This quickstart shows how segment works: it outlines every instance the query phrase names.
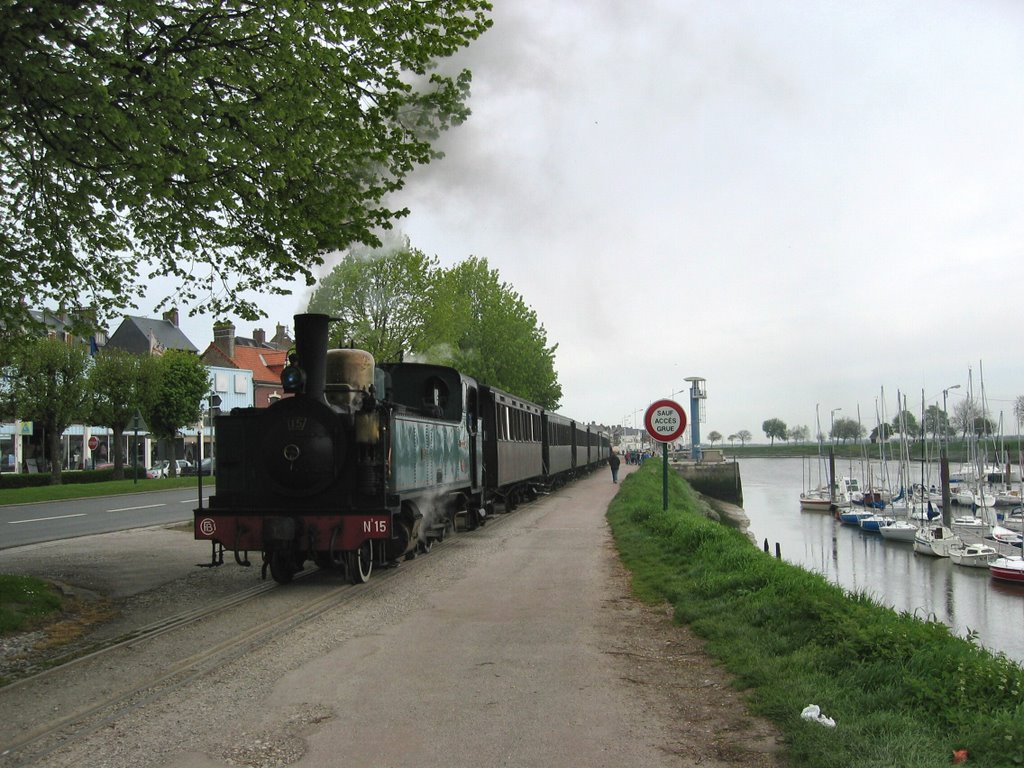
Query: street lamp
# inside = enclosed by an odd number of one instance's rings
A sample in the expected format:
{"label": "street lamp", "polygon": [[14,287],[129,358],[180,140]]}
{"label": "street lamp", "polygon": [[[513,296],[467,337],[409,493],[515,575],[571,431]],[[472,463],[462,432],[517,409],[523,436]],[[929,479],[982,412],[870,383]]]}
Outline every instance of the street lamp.
{"label": "street lamp", "polygon": [[142,421],[141,411],[137,408],[132,420],[134,432],[134,437],[132,449],[133,451],[133,484],[137,484],[138,480],[138,434]]}
{"label": "street lamp", "polygon": [[830,436],[834,445],[835,442],[834,423],[834,414],[842,409],[842,407],[831,409],[830,418]]}
{"label": "street lamp", "polygon": [[948,423],[947,400],[947,396],[948,392],[954,389],[958,389],[962,386],[959,384],[943,389],[943,414],[944,418],[943,429],[943,447],[948,446]]}

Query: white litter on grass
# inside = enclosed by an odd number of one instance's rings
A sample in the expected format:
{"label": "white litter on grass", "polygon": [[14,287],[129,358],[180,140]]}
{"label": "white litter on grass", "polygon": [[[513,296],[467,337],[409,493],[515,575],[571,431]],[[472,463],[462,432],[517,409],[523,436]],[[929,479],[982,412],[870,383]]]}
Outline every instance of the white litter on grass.
{"label": "white litter on grass", "polygon": [[813,704],[804,708],[801,714],[802,719],[816,722],[827,727],[833,728],[837,725],[833,719],[822,714],[819,706]]}

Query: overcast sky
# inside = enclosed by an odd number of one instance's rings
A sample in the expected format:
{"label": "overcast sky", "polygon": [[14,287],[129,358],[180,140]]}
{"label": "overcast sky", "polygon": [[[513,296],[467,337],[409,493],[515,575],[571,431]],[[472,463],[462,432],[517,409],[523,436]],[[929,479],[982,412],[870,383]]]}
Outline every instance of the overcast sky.
{"label": "overcast sky", "polygon": [[[1016,0],[846,2],[497,0],[493,28],[453,63],[473,69],[472,117],[441,140],[446,158],[416,172],[398,200],[413,212],[399,225],[414,246],[448,266],[473,255],[487,259],[536,312],[554,345],[566,416],[610,424],[637,423],[650,402],[673,394],[689,410],[687,376],[707,379],[702,435],[747,430],[763,441],[762,422],[773,417],[813,429],[817,404],[825,431],[834,408],[873,427],[883,386],[886,414],[893,418],[899,388],[915,413],[951,386],[950,409],[966,391],[971,369],[977,398],[982,370],[990,410],[1015,434],[1012,400],[1024,391],[1024,359],[1021,348],[1024,230],[1024,5]],[[261,325],[270,330],[304,308],[304,294],[268,304],[267,323],[238,323],[240,336]],[[210,342],[212,317],[181,323],[197,347]]]}

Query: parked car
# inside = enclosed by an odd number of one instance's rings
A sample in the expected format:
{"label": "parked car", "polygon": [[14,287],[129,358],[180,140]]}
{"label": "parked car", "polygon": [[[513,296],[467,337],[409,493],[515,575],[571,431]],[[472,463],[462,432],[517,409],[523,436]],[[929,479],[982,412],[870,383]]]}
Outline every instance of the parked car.
{"label": "parked car", "polygon": [[[211,458],[207,458],[202,460],[198,473],[204,476],[209,476],[215,474],[215,461]],[[182,474],[192,476],[197,476],[197,469],[196,465],[189,465],[188,469],[182,471]]]}
{"label": "parked car", "polygon": [[150,468],[146,470],[146,477],[150,479],[158,479],[166,476],[167,469],[169,462],[166,460],[161,460],[154,463]]}
{"label": "parked car", "polygon": [[[160,460],[153,465],[147,472],[147,477],[152,479],[159,478],[168,477],[170,462],[167,460]],[[177,476],[191,474],[188,470],[192,465],[186,460],[179,459],[175,461],[177,468]]]}

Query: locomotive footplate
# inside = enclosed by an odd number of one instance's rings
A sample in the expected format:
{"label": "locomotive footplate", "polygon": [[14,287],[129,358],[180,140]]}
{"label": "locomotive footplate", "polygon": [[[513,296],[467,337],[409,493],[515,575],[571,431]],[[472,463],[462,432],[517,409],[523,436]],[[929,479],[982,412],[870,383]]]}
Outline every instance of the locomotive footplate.
{"label": "locomotive footplate", "polygon": [[262,514],[230,515],[208,510],[196,510],[194,526],[195,538],[219,542],[230,550],[257,551],[267,549],[266,545],[278,546],[292,542],[318,550],[349,551],[358,549],[366,540],[388,540],[392,538],[392,514],[337,515],[307,514],[292,515],[269,513]]}

